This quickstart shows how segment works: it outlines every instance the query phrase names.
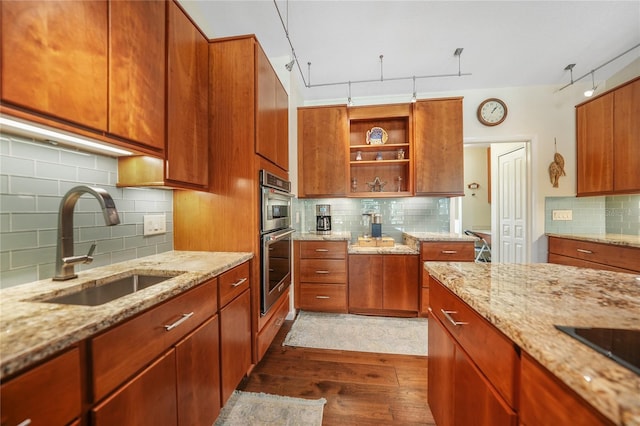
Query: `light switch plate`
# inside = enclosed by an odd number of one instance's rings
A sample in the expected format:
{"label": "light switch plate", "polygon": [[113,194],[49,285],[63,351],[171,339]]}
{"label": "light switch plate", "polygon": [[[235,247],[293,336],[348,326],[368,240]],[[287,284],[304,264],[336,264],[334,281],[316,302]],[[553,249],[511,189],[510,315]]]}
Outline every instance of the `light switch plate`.
{"label": "light switch plate", "polygon": [[144,215],[143,220],[144,226],[143,235],[153,235],[166,233],[166,215],[163,214],[159,215]]}
{"label": "light switch plate", "polygon": [[552,213],[552,220],[555,221],[571,221],[572,219],[572,210],[553,210]]}

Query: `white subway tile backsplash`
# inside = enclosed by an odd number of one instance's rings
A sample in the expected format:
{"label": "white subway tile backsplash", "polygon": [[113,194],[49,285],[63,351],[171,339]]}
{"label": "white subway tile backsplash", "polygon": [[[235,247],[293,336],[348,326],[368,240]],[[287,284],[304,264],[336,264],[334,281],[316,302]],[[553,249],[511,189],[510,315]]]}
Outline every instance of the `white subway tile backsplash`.
{"label": "white subway tile backsplash", "polygon": [[[92,264],[75,267],[79,271],[173,249],[173,191],[164,189],[136,188],[117,188],[117,160],[111,157],[74,151],[53,146],[22,137],[0,134],[0,260],[0,288],[47,278],[54,275],[58,212],[62,196],[70,189],[79,185],[98,186],[108,191],[114,200],[122,224],[110,227],[105,226],[102,212],[97,201],[89,195],[83,195],[78,201],[74,210],[74,254],[85,254],[93,242],[97,242],[96,253]],[[145,214],[166,214],[168,233],[149,239],[142,235],[142,219]]]}

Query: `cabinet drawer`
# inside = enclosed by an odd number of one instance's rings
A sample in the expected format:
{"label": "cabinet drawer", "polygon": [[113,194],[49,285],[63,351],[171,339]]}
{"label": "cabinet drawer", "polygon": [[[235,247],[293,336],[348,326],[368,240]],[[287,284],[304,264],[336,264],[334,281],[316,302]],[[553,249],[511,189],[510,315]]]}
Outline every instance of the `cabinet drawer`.
{"label": "cabinet drawer", "polygon": [[640,272],[640,249],[632,247],[627,247],[561,238],[549,237],[549,253],[570,257],[578,259],[633,271]]}
{"label": "cabinet drawer", "polygon": [[[460,345],[469,355],[510,406],[514,407],[517,391],[516,387],[518,372],[519,360],[515,345],[506,337],[460,299],[432,277],[430,277],[429,294],[431,314],[438,318]],[[454,320],[459,325],[453,325]]]}
{"label": "cabinet drawer", "polygon": [[63,354],[58,356],[47,362],[26,372],[2,385],[0,389],[1,396],[1,424],[14,425],[23,424],[29,418],[32,425],[59,424],[67,424],[80,415],[81,408],[80,381],[80,360],[78,348],[74,348]]}
{"label": "cabinet drawer", "polygon": [[310,259],[346,259],[347,251],[347,242],[338,241],[334,242],[318,241],[306,241],[300,243],[300,257]]}
{"label": "cabinet drawer", "polygon": [[300,282],[307,282],[330,283],[346,283],[347,275],[347,264],[345,260],[334,260],[312,259],[300,259]]}
{"label": "cabinet drawer", "polygon": [[300,308],[302,309],[315,311],[336,312],[347,313],[347,289],[346,285],[321,284],[315,284],[301,283]]}
{"label": "cabinet drawer", "polygon": [[473,261],[475,258],[475,251],[474,244],[471,240],[470,242],[422,242],[421,247],[421,259],[424,261]]}
{"label": "cabinet drawer", "polygon": [[220,309],[249,287],[250,280],[249,269],[249,263],[246,262],[230,270],[219,276],[219,291]]}
{"label": "cabinet drawer", "polygon": [[264,326],[260,328],[260,331],[257,338],[257,342],[258,360],[262,359],[274,338],[284,322],[289,311],[289,289],[287,289],[276,306],[274,307],[274,311]]}
{"label": "cabinet drawer", "polygon": [[[91,372],[93,380],[93,401],[99,400],[157,357],[161,353],[194,329],[217,311],[217,279],[213,279],[135,317],[90,340],[91,360]],[[167,331],[167,326],[176,325],[172,328]],[[144,346],[139,342],[145,342]]]}
{"label": "cabinet drawer", "polygon": [[548,263],[570,266],[574,266],[584,268],[589,268],[609,271],[618,272],[630,273],[639,272],[608,265],[602,264],[594,262],[556,254],[552,253],[548,253]]}

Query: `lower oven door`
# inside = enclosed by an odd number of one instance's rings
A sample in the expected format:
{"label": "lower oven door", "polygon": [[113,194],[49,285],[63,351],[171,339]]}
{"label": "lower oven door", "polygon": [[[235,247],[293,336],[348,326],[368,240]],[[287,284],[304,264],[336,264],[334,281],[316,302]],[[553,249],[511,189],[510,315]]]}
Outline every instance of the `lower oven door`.
{"label": "lower oven door", "polygon": [[291,282],[292,242],[291,236],[295,231],[291,228],[276,231],[262,235],[261,250],[261,314],[266,314],[270,308],[279,298],[284,291],[290,286]]}

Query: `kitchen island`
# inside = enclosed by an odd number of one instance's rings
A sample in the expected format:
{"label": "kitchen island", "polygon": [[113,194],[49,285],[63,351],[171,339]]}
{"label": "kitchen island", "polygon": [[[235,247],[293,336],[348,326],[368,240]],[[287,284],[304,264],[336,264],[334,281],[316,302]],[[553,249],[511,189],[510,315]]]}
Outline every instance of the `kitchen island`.
{"label": "kitchen island", "polygon": [[[1,360],[0,379],[7,377],[110,327],[162,302],[180,294],[254,257],[251,253],[171,251],[155,255],[92,269],[79,273],[77,278],[61,282],[48,279],[0,290],[0,350]],[[84,283],[116,275],[131,270],[141,273],[148,271],[175,276],[171,279],[105,304],[97,306],[82,306],[41,302],[46,299],[67,293]]]}
{"label": "kitchen island", "polygon": [[640,279],[637,275],[550,264],[501,264],[438,262],[425,262],[424,269],[434,278],[470,307],[518,347],[522,357],[528,355],[610,421],[619,425],[640,425],[640,376],[557,329],[553,325],[640,330]]}

